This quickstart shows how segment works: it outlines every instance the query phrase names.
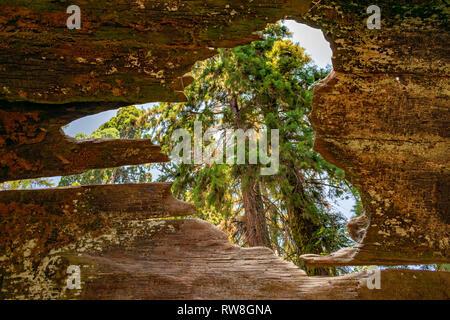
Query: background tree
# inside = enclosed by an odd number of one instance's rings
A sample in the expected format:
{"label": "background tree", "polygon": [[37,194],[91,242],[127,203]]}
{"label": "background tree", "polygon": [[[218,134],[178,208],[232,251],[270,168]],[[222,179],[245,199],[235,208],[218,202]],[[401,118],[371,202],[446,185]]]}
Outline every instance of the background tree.
{"label": "background tree", "polygon": [[[291,34],[286,27],[279,25],[270,25],[265,32],[265,39],[232,49],[219,50],[219,55],[195,65],[192,71],[195,80],[185,91],[188,99],[186,103],[162,103],[144,111],[135,107],[122,108],[115,117],[103,125],[90,136],[78,135],[77,138],[149,138],[161,145],[165,153],[170,154],[175,144],[171,137],[175,130],[182,128],[193,134],[195,121],[201,121],[203,128],[255,130],[278,129],[280,134],[280,166],[277,175],[265,176],[260,175],[261,164],[243,165],[235,162],[231,165],[221,163],[186,164],[168,163],[155,165],[159,173],[158,181],[174,181],[173,191],[176,196],[187,201],[193,201],[198,209],[200,217],[217,225],[228,234],[231,241],[242,246],[267,246],[282,257],[308,270],[310,274],[336,274],[336,268],[309,270],[302,263],[298,256],[307,253],[329,253],[351,243],[346,235],[345,218],[333,210],[332,200],[351,192],[342,171],[328,163],[313,150],[314,134],[307,117],[311,110],[312,88],[331,71],[317,68],[303,49],[289,39]],[[150,166],[132,166],[121,168],[93,170],[85,174],[61,178],[60,185],[104,183],[144,182],[152,180]],[[224,143],[224,136],[217,136],[214,142],[203,143],[202,148],[215,148]],[[249,149],[246,145],[246,158],[248,163]]]}
{"label": "background tree", "polygon": [[[187,103],[173,104],[164,103],[148,111],[149,137],[156,139],[166,152],[170,153],[174,145],[171,134],[178,128],[188,129],[192,134],[195,121],[201,121],[204,129],[213,127],[219,129],[280,129],[280,172],[273,176],[260,176],[261,165],[189,164],[164,164],[159,166],[162,173],[159,179],[174,181],[174,194],[187,200],[195,202],[202,217],[219,225],[235,243],[250,246],[266,246],[273,249],[282,256],[303,267],[299,255],[307,253],[328,253],[349,244],[345,231],[345,219],[333,210],[329,199],[350,192],[342,171],[325,161],[313,149],[314,133],[307,118],[311,108],[313,86],[331,71],[320,69],[310,64],[311,60],[300,47],[287,38],[291,33],[282,25],[271,25],[265,32],[266,39],[232,49],[221,49],[218,55],[196,65],[193,70],[195,81],[186,91],[188,99]],[[337,271],[332,269],[308,270],[314,274],[329,274]],[[223,144],[223,139],[217,138],[216,144]]]}

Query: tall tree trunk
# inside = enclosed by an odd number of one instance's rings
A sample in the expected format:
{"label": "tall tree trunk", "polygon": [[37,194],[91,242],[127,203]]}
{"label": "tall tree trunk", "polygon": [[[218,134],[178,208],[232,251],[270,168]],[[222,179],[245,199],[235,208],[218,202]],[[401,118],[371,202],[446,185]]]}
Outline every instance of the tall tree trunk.
{"label": "tall tree trunk", "polygon": [[[319,230],[321,226],[316,223],[312,220],[304,215],[304,204],[295,204],[291,203],[288,207],[289,226],[293,240],[298,250],[298,255],[313,253],[318,254],[322,253],[317,250],[310,251],[308,247],[311,243],[312,237],[315,232]],[[289,184],[294,187],[292,193],[298,195],[302,198],[304,198],[304,189],[301,177],[295,174],[296,170],[290,170],[288,177]],[[309,268],[304,265],[304,267],[309,275],[330,275],[330,270],[327,268]],[[297,261],[301,264],[303,262]]]}
{"label": "tall tree trunk", "polygon": [[248,245],[251,247],[260,246],[264,246],[272,249],[271,243],[268,231],[264,209],[263,201],[261,196],[259,182],[256,178],[250,177],[247,181],[243,181],[242,186],[242,191],[245,213]]}
{"label": "tall tree trunk", "polygon": [[[251,247],[263,246],[272,249],[271,242],[267,226],[262,196],[260,190],[260,184],[256,176],[256,167],[254,166],[248,165],[243,173],[241,174],[242,196],[244,204],[246,227],[246,234],[247,244]],[[230,108],[233,112],[235,124],[235,129],[241,129],[245,131],[247,129],[241,117],[241,113],[242,109],[240,108],[237,94],[230,91]],[[248,143],[248,137],[246,137],[246,146]]]}

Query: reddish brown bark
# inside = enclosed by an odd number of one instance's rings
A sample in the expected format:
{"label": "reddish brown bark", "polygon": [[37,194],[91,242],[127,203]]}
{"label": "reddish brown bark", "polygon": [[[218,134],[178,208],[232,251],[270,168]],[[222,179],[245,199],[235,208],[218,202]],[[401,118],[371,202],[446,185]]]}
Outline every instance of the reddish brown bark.
{"label": "reddish brown bark", "polygon": [[272,248],[267,226],[264,206],[262,198],[261,199],[260,185],[258,180],[252,177],[242,183],[242,193],[246,222],[246,231],[247,245],[251,247],[263,246],[265,247]]}

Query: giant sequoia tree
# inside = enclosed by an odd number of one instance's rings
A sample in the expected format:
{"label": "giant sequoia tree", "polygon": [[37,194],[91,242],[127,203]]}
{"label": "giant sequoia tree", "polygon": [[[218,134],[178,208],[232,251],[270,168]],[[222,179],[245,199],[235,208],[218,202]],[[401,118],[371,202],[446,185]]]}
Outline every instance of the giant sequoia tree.
{"label": "giant sequoia tree", "polygon": [[[161,104],[147,112],[152,136],[169,154],[177,141],[172,141],[172,133],[179,128],[186,128],[192,133],[195,121],[201,121],[204,129],[213,127],[220,129],[278,129],[280,142],[280,168],[276,175],[260,176],[260,168],[265,165],[233,164],[173,164],[159,166],[163,173],[160,179],[174,181],[174,192],[183,199],[195,202],[202,217],[218,224],[229,234],[230,238],[241,245],[256,246],[267,246],[300,266],[300,254],[332,252],[347,243],[342,216],[333,210],[329,200],[349,191],[341,170],[326,162],[313,149],[314,134],[307,118],[311,108],[313,86],[328,74],[329,70],[321,70],[311,64],[303,49],[289,39],[290,33],[284,26],[272,25],[265,32],[265,40],[232,49],[221,50],[217,56],[197,64],[193,71],[195,81],[186,91],[188,99],[187,103],[171,104]],[[222,144],[224,140],[217,136],[216,141],[203,142],[205,147],[210,144]]]}
{"label": "giant sequoia tree", "polygon": [[[315,84],[326,76],[329,71],[317,68],[303,49],[289,39],[290,33],[285,26],[271,25],[265,32],[265,39],[232,49],[219,50],[219,55],[197,64],[192,71],[195,81],[185,90],[188,100],[184,103],[162,103],[144,112],[134,107],[123,108],[117,116],[94,132],[91,138],[107,137],[112,138],[150,138],[159,143],[167,154],[171,153],[177,141],[172,140],[175,130],[182,128],[193,134],[195,123],[201,121],[204,131],[208,128],[243,130],[279,129],[279,169],[276,175],[260,175],[261,164],[249,164],[249,144],[246,145],[246,164],[219,162],[198,164],[174,163],[157,165],[161,173],[158,179],[162,181],[174,181],[173,191],[180,198],[195,203],[201,217],[218,225],[227,233],[232,241],[240,245],[269,247],[285,258],[303,267],[299,255],[307,253],[330,253],[349,243],[345,233],[344,218],[334,210],[330,200],[350,191],[341,170],[326,162],[313,149],[314,133],[307,118],[311,110],[312,90]],[[142,182],[150,177],[148,167],[136,166],[132,167],[92,171],[82,175],[63,178],[60,185],[99,183]],[[202,149],[210,148],[224,143],[223,137],[219,136],[208,142],[202,141]],[[328,273],[333,270],[321,269],[310,273]]]}

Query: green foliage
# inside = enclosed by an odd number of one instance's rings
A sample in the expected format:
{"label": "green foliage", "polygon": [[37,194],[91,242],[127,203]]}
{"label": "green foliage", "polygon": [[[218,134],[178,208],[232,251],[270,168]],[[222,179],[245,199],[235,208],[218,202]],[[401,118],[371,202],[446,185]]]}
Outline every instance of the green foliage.
{"label": "green foliage", "polygon": [[[80,175],[74,175],[62,177],[58,186],[88,185],[91,184],[108,184],[131,183],[144,183],[152,180],[151,169],[151,165],[140,165],[136,166],[129,166],[117,168],[101,169],[94,169]],[[89,136],[80,133],[75,136],[76,139],[84,140],[89,139],[139,139],[144,136],[146,131],[145,126],[140,123],[144,114],[144,111],[133,106],[122,108],[118,111],[117,115],[101,126]]]}
{"label": "green foliage", "polygon": [[49,179],[45,178],[39,178],[37,179],[29,179],[12,181],[1,183],[0,184],[0,190],[27,190],[35,188],[44,188],[53,187],[54,183]]}
{"label": "green foliage", "polygon": [[[244,197],[258,208],[266,223],[264,227],[272,247],[276,253],[304,268],[299,258],[301,254],[310,253],[327,254],[351,243],[346,234],[345,219],[339,213],[334,211],[329,199],[336,199],[352,192],[357,196],[357,192],[345,181],[343,171],[328,163],[313,150],[314,134],[307,117],[312,108],[312,90],[315,84],[326,76],[331,70],[320,69],[310,63],[311,59],[302,48],[288,39],[291,35],[287,28],[278,24],[269,26],[265,32],[265,39],[232,49],[222,49],[217,56],[196,64],[192,71],[195,81],[185,90],[187,103],[161,103],[146,111],[133,107],[122,108],[115,117],[103,125],[90,136],[78,135],[79,139],[108,138],[150,138],[162,146],[163,152],[170,154],[176,142],[172,141],[172,134],[177,129],[186,129],[193,135],[195,121],[202,121],[204,131],[211,127],[219,129],[280,129],[280,166],[278,174],[271,176],[261,176],[259,172],[263,165],[189,164],[168,163],[155,165],[160,172],[159,181],[173,181],[173,193],[180,199],[193,202],[197,206],[200,217],[219,226],[234,243],[247,246],[249,225],[246,216],[248,209],[245,204]],[[92,170],[85,174],[61,178],[60,185],[103,183],[146,182],[151,180],[149,165],[110,169]],[[333,269],[319,271],[328,274],[337,272]],[[256,187],[249,198],[249,186]],[[221,143],[220,139],[210,145]],[[246,152],[247,160],[249,151],[247,147]]]}

